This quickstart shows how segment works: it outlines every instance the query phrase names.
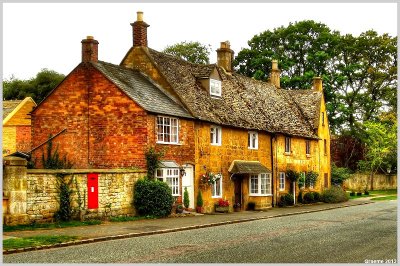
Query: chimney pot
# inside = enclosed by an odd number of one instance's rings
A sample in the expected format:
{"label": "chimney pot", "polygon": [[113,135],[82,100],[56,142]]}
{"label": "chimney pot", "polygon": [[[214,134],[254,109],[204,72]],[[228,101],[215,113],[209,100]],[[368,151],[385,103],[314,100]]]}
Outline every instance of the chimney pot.
{"label": "chimney pot", "polygon": [[137,14],[137,21],[143,21],[143,12],[142,11],[138,11]]}

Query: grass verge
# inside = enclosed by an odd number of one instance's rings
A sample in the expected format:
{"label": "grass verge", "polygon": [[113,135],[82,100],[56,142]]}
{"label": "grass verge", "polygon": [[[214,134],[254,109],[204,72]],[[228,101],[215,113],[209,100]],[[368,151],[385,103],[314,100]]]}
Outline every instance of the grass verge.
{"label": "grass verge", "polygon": [[391,196],[376,197],[370,199],[376,201],[391,200],[397,200],[397,196],[395,195],[389,195]]}
{"label": "grass verge", "polygon": [[136,216],[118,217],[110,217],[110,222],[121,222],[134,221],[146,219],[156,219],[159,217],[155,216],[147,215],[149,216]]}
{"label": "grass verge", "polygon": [[3,240],[3,250],[14,249],[30,247],[34,247],[44,245],[49,245],[66,242],[78,239],[78,237],[76,236],[35,236],[31,237],[19,238],[14,238]]}
{"label": "grass verge", "polygon": [[82,221],[84,222],[78,221],[57,222],[55,223],[36,223],[27,225],[7,226],[8,225],[3,226],[3,232],[22,231],[30,230],[43,229],[53,229],[58,228],[73,227],[80,226],[95,225],[100,224],[103,222],[99,220],[89,220],[87,221]]}

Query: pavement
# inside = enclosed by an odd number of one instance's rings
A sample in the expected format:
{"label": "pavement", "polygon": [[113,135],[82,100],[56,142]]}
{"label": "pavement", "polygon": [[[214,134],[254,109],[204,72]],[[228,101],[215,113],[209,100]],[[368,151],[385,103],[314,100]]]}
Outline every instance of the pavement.
{"label": "pavement", "polygon": [[36,250],[69,246],[74,245],[86,244],[95,242],[112,240],[158,234],[196,229],[229,224],[246,222],[263,219],[271,219],[273,218],[315,212],[325,211],[334,209],[374,203],[366,199],[351,200],[347,202],[334,204],[320,203],[281,208],[272,208],[265,211],[246,211],[227,213],[217,213],[207,214],[187,213],[181,216],[155,219],[151,219],[123,222],[105,222],[99,225],[95,225],[52,229],[40,229],[29,231],[25,231],[3,232],[3,240],[11,238],[19,238],[35,236],[57,236],[61,235],[78,236],[78,240],[52,245],[15,249],[3,250],[3,254],[8,254]]}

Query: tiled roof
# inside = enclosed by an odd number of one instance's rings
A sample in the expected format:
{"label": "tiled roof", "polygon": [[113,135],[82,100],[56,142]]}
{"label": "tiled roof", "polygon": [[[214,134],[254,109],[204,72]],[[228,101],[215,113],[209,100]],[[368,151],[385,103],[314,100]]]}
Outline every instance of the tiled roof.
{"label": "tiled roof", "polygon": [[165,91],[154,84],[140,72],[120,66],[100,61],[92,64],[111,81],[143,108],[150,112],[175,116],[189,118],[193,118],[176,100]]}
{"label": "tiled roof", "polygon": [[231,164],[228,171],[231,173],[242,174],[252,174],[267,173],[271,173],[271,170],[266,167],[263,165],[258,161],[250,161],[234,160]]}
{"label": "tiled roof", "polygon": [[[203,65],[193,64],[177,58],[149,49],[149,53],[160,70],[188,108],[196,118],[218,124],[237,127],[283,133],[289,135],[316,138],[312,121],[315,121],[319,109],[317,109],[322,93],[311,90],[298,92],[279,89],[269,83],[259,81],[234,73],[232,75],[226,74],[224,70],[215,65]],[[210,73],[215,66],[222,77],[222,98],[210,97],[208,89],[203,87],[197,78],[199,74]]]}
{"label": "tiled roof", "polygon": [[8,101],[3,101],[3,120],[19,105],[22,101],[23,100],[12,100]]}

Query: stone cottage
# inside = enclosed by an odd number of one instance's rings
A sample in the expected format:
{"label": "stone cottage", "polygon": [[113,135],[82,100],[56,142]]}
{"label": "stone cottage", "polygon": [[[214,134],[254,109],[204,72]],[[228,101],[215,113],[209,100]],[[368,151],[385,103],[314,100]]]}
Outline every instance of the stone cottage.
{"label": "stone cottage", "polygon": [[30,113],[36,105],[34,101],[31,97],[27,97],[23,100],[19,100],[3,101],[3,138],[2,142],[3,148],[3,156],[9,155],[18,151],[21,152],[29,152],[31,148],[31,120]]}
{"label": "stone cottage", "polygon": [[[147,32],[148,24],[143,21],[143,12],[138,12],[137,21],[131,24],[133,29],[133,45],[119,65],[98,61],[98,42],[91,37],[82,40],[82,61],[65,79],[32,113],[34,146],[46,142],[50,136],[58,135],[53,140],[59,147],[59,151],[67,155],[76,168],[92,168],[145,167],[145,152],[151,147],[165,151],[163,164],[156,174],[156,178],[168,182],[175,197],[182,197],[185,186],[189,192],[192,208],[198,191],[202,191],[206,212],[212,212],[216,201],[222,198],[239,204],[244,210],[249,202],[254,202],[258,210],[276,205],[281,194],[289,193],[290,184],[285,175],[288,169],[305,173],[311,171],[318,172],[318,179],[309,189],[320,191],[330,183],[329,129],[322,90],[322,78],[314,78],[313,89],[301,91],[287,90],[280,87],[278,64],[274,62],[270,82],[262,82],[234,73],[232,66],[233,53],[228,42],[222,42],[217,52],[217,63],[206,65],[193,64],[172,56],[158,52],[148,47]],[[217,177],[209,184],[204,180],[213,176]],[[41,155],[39,149],[34,152],[37,159]]]}

